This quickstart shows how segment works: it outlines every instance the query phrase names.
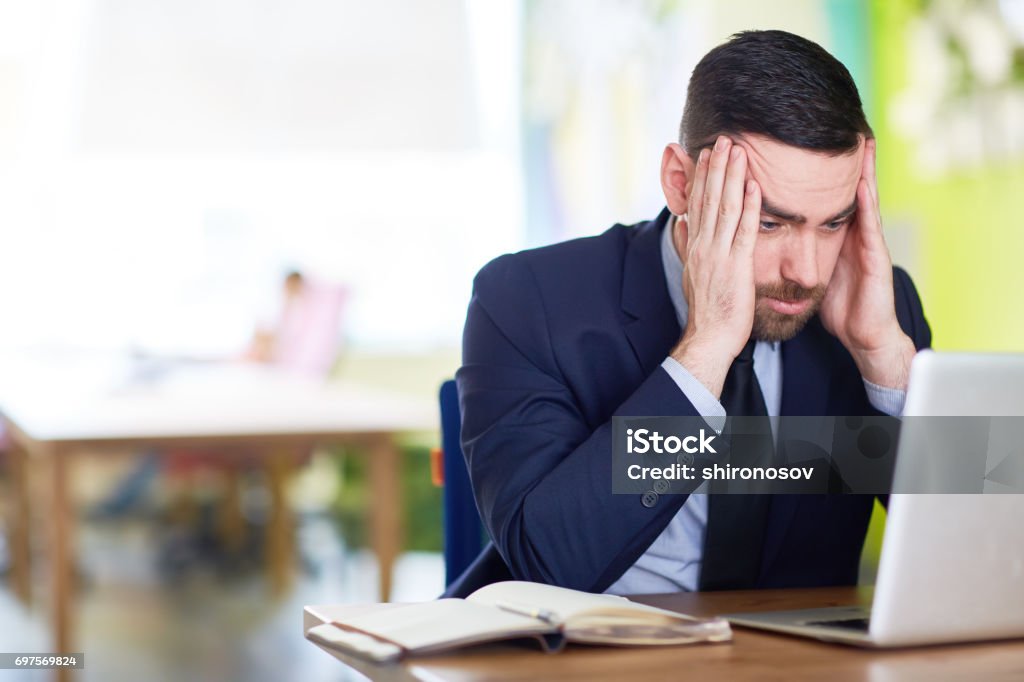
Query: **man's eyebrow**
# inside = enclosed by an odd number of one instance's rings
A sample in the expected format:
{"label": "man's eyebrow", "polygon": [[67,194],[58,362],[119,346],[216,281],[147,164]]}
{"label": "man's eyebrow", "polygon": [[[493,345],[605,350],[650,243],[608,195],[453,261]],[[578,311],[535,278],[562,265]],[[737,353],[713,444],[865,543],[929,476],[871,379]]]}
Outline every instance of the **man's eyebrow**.
{"label": "man's eyebrow", "polygon": [[858,205],[858,199],[855,195],[850,205],[825,222],[827,223],[836,222],[846,218],[854,214]]}
{"label": "man's eyebrow", "polygon": [[[779,219],[786,223],[803,225],[807,222],[806,216],[776,206],[767,199],[763,199],[761,211],[765,214]],[[847,218],[855,212],[857,207],[857,199],[856,195],[850,205],[824,222],[823,224],[835,222]]]}

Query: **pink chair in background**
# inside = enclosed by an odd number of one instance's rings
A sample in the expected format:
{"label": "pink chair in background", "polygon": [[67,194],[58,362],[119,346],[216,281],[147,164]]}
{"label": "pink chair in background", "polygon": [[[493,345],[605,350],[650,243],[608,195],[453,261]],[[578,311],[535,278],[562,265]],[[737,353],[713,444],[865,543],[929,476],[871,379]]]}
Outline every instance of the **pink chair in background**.
{"label": "pink chair in background", "polygon": [[278,327],[276,342],[271,353],[270,364],[292,373],[318,378],[327,378],[341,350],[342,315],[348,296],[347,288],[333,283],[313,280],[303,282],[301,293],[283,307]]}

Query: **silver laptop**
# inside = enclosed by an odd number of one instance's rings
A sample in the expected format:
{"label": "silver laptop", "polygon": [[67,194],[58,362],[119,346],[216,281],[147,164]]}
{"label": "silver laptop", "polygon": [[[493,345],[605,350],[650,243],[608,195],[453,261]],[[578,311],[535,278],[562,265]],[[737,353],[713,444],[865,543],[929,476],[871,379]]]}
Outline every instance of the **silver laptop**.
{"label": "silver laptop", "polygon": [[[725,614],[732,624],[868,647],[892,647],[1024,637],[1024,494],[892,494],[872,607],[837,607],[802,610]],[[1024,416],[1024,356],[925,352],[914,357],[904,416]],[[893,490],[917,489],[925,479],[933,490],[966,490],[962,476],[976,475],[978,492],[1007,492],[994,489],[1021,481],[987,481],[984,472],[992,470],[990,447],[967,447],[968,436],[936,438],[907,420],[899,441]],[[1024,446],[1024,439],[1014,438],[1018,449]],[[962,466],[958,463],[977,461],[978,466]],[[940,466],[942,462],[957,461],[957,466]],[[952,475],[962,478],[958,481],[942,480]],[[1023,420],[999,420],[1015,425]]]}

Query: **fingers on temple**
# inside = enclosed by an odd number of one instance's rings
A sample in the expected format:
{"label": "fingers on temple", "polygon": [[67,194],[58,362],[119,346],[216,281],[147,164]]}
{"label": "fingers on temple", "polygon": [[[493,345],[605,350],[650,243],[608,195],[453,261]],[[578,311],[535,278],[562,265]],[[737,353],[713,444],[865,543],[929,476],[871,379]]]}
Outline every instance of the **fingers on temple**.
{"label": "fingers on temple", "polygon": [[734,252],[752,259],[756,240],[759,230],[761,206],[762,198],[760,188],[757,182],[753,180],[747,180],[744,185],[743,206],[742,213],[735,237],[732,243]]}
{"label": "fingers on temple", "polygon": [[730,151],[732,144],[728,138],[721,136],[717,140],[710,157],[703,199],[701,203],[701,220],[700,224],[701,238],[714,242],[719,216],[719,207],[722,197],[723,189]]}
{"label": "fingers on temple", "polygon": [[711,151],[703,148],[699,153],[696,166],[693,186],[690,195],[687,210],[687,220],[688,238],[692,244],[700,234],[701,210],[706,183],[708,160]]}
{"label": "fingers on temple", "polygon": [[868,139],[865,143],[865,152],[862,173],[862,177],[867,181],[872,200],[877,204],[878,200],[876,169],[876,149],[877,147],[875,139]]}
{"label": "fingers on temple", "polygon": [[722,250],[727,252],[731,249],[744,208],[745,186],[747,167],[747,159],[745,150],[737,145],[733,145],[730,152],[718,214],[718,226],[716,232]]}
{"label": "fingers on temple", "polygon": [[882,235],[881,222],[876,201],[872,193],[870,184],[866,179],[862,178],[858,186],[857,194],[860,217],[859,223],[864,232],[863,237],[869,240],[883,239]]}

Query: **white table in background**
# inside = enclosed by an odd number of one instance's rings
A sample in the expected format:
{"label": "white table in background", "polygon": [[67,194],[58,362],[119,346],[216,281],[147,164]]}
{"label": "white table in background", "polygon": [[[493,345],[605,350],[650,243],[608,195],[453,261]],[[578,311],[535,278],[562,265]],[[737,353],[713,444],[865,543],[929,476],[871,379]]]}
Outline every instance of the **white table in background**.
{"label": "white table in background", "polygon": [[[0,410],[14,445],[11,468],[15,491],[12,576],[16,592],[29,598],[29,561],[30,507],[40,502],[49,526],[50,595],[53,605],[53,652],[73,651],[73,536],[75,507],[70,498],[69,479],[74,476],[76,456],[86,452],[140,451],[151,448],[192,448],[257,457],[266,465],[273,504],[267,540],[271,585],[281,591],[288,585],[292,555],[289,518],[284,493],[292,452],[322,444],[353,444],[369,458],[371,543],[380,564],[380,600],[389,599],[392,569],[403,539],[398,435],[437,430],[437,410],[434,403],[352,384],[299,378],[268,367],[240,364],[209,364],[174,365],[149,361],[40,355],[0,360]],[[47,501],[32,499],[29,470],[38,466],[46,470]]]}

